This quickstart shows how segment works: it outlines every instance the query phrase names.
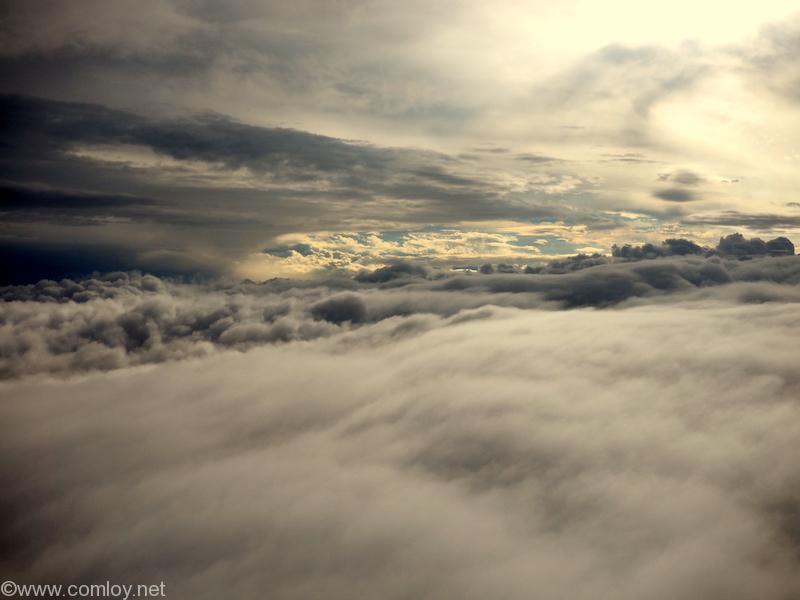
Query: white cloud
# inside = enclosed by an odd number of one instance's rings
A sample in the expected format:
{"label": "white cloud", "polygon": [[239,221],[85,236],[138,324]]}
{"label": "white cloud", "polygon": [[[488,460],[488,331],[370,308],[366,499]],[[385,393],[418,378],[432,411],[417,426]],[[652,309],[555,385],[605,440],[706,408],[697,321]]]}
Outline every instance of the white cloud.
{"label": "white cloud", "polygon": [[462,314],[462,319],[406,339],[368,328],[325,340],[63,380],[33,380],[1,384],[4,517],[3,535],[19,551],[5,563],[6,577],[35,581],[165,581],[170,596],[201,598],[383,597],[504,598],[647,599],[694,597],[731,600],[792,597],[800,593],[796,564],[798,481],[795,448],[800,437],[795,352],[798,322],[785,304],[743,306],[706,302],[690,306],[653,306],[614,311],[547,312],[492,309]]}

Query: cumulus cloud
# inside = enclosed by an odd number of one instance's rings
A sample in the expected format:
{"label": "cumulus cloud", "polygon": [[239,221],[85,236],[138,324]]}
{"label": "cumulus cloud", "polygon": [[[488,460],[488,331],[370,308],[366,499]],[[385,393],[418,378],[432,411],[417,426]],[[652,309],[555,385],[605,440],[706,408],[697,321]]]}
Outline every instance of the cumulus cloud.
{"label": "cumulus cloud", "polygon": [[385,283],[399,278],[414,277],[426,277],[427,271],[423,266],[401,261],[399,261],[392,264],[382,267],[370,272],[366,271],[360,273],[356,276],[356,280],[365,283]]}
{"label": "cumulus cloud", "polygon": [[650,259],[667,256],[701,255],[710,256],[716,254],[729,257],[735,257],[745,259],[767,255],[774,256],[795,256],[795,247],[791,240],[782,236],[765,242],[759,238],[746,239],[741,233],[735,233],[721,237],[715,248],[703,247],[689,240],[679,238],[667,239],[659,246],[648,243],[638,246],[627,244],[620,246],[614,245],[611,252],[614,257],[630,260]]}
{"label": "cumulus cloud", "polygon": [[707,299],[695,304],[642,306],[613,311],[549,311],[486,307],[433,327],[419,314],[405,324],[416,329],[415,337],[396,335],[397,320],[302,344],[279,346],[63,380],[32,379],[0,384],[3,509],[3,576],[21,582],[165,581],[168,596],[183,598],[406,598],[574,598],[750,600],[800,595],[796,504],[800,501],[796,448],[800,434],[796,359],[797,318],[784,304],[742,305]]}
{"label": "cumulus cloud", "polygon": [[343,294],[326,299],[311,306],[310,309],[311,314],[315,319],[322,320],[338,324],[347,322],[356,323],[363,321],[366,317],[367,310],[364,301],[358,296],[354,294]]}
{"label": "cumulus cloud", "polygon": [[582,255],[543,266],[521,269],[511,264],[485,264],[474,272],[429,270],[415,264],[397,263],[349,278],[343,276],[301,281],[275,279],[259,283],[245,281],[237,284],[220,282],[188,283],[134,273],[114,273],[78,280],[43,280],[36,284],[0,288],[0,377],[9,378],[44,372],[67,374],[79,371],[102,370],[216,354],[227,349],[247,350],[259,345],[309,341],[382,326],[412,335],[423,323],[443,325],[462,311],[491,306],[547,309],[617,306],[714,298],[732,303],[799,300],[800,258],[793,256],[764,256],[743,262],[735,251],[731,259],[699,251],[684,240],[668,240],[662,247],[623,247],[616,258]]}
{"label": "cumulus cloud", "polygon": [[[6,428],[0,441],[2,576],[17,582],[164,582],[169,596],[200,598],[406,597],[461,598],[576,598],[752,600],[800,595],[797,505],[800,481],[793,449],[800,438],[795,308],[800,301],[800,256],[769,256],[768,249],[786,246],[780,239],[761,243],[766,253],[750,258],[711,252],[682,239],[668,239],[651,260],[581,255],[530,270],[503,263],[467,273],[398,262],[354,276],[256,282],[178,281],[129,271],[0,288],[0,417]],[[719,245],[756,243],[731,235]]]}

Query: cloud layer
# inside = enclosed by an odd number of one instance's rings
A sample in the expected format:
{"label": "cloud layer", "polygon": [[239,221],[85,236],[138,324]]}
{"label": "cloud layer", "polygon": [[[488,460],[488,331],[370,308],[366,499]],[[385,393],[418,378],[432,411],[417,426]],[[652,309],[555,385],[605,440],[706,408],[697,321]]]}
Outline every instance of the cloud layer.
{"label": "cloud layer", "polygon": [[[800,441],[796,347],[800,324],[793,304],[739,304],[735,284],[693,291],[712,295],[676,303],[677,295],[658,297],[669,302],[611,310],[544,311],[494,307],[463,311],[448,319],[422,315],[392,319],[311,341],[64,379],[37,378],[0,383],[2,504],[3,576],[21,582],[164,582],[171,597],[304,598],[503,598],[656,600],[683,597],[726,600],[787,599],[800,595],[798,519],[800,484],[795,448]],[[367,319],[374,309],[366,293],[352,291],[318,315]],[[94,293],[118,302],[127,294],[164,300],[156,282],[143,279],[119,285],[98,285]],[[752,286],[797,289],[765,282],[790,267],[785,259],[773,259],[773,271]],[[512,279],[480,275],[425,284],[484,280],[487,289]],[[366,313],[347,304],[355,293],[364,295]],[[739,264],[733,272],[745,280],[749,265]],[[713,293],[728,289],[727,300]]]}
{"label": "cloud layer", "polygon": [[[375,327],[377,336],[408,336],[461,319],[460,311],[490,306],[548,309],[625,306],[666,302],[723,301],[737,303],[790,302],[800,301],[800,256],[766,257],[742,261],[713,256],[675,256],[652,260],[612,262],[603,257],[580,257],[521,272],[507,265],[488,265],[479,272],[453,273],[401,262],[350,278],[341,276],[320,280],[296,281],[276,279],[260,283],[182,283],[134,273],[112,273],[82,280],[42,281],[34,285],[0,287],[0,377],[6,378],[45,372],[67,374],[83,370],[108,369],[213,354],[229,348],[245,350],[259,345],[307,341],[364,329],[364,336]],[[662,248],[684,250],[683,245],[671,245]]]}

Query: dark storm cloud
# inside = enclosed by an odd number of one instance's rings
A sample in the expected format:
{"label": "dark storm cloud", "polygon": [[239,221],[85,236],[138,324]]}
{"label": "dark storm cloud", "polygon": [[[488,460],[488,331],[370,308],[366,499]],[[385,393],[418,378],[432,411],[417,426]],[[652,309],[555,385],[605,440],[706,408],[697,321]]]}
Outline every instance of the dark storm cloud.
{"label": "dark storm cloud", "polygon": [[652,195],[659,199],[671,202],[690,202],[698,199],[694,192],[680,188],[668,188],[654,191]]}

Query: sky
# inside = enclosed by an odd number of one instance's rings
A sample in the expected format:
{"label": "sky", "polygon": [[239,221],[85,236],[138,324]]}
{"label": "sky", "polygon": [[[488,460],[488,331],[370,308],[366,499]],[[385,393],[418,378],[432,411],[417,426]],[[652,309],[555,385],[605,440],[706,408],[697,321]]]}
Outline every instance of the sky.
{"label": "sky", "polygon": [[581,252],[608,253],[614,244],[652,242],[678,236],[709,246],[734,231],[767,239],[800,232],[800,199],[796,175],[798,159],[800,15],[794,3],[768,0],[757,3],[688,2],[424,2],[116,1],[0,2],[0,154],[2,281],[13,284],[100,271],[136,269],[162,275],[261,280],[373,269],[400,259],[444,266],[476,265],[486,260],[524,265]]}

